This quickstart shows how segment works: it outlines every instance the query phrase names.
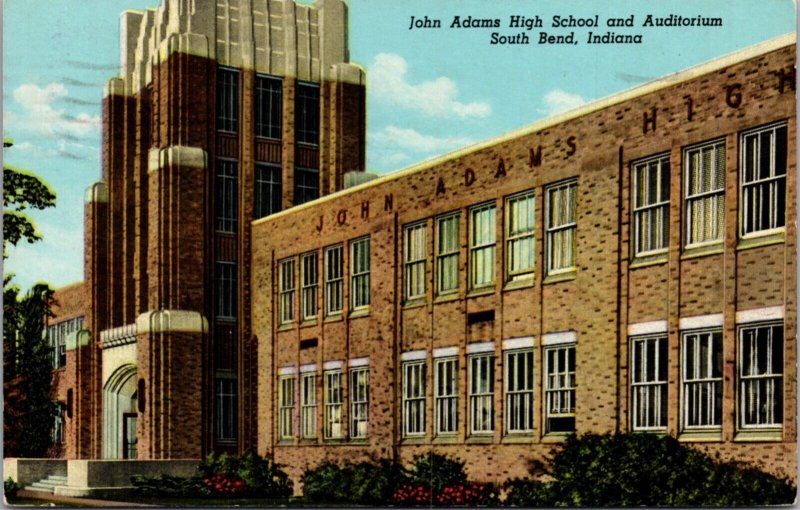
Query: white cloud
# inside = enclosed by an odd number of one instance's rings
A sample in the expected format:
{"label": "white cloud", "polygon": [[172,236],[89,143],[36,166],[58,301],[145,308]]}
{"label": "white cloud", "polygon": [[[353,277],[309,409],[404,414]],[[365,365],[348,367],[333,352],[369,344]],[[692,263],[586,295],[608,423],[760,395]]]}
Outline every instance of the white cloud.
{"label": "white cloud", "polygon": [[54,102],[69,95],[66,88],[62,83],[51,83],[42,88],[35,84],[23,84],[16,88],[13,93],[14,100],[25,110],[20,114],[12,112],[7,112],[5,122],[13,130],[26,129],[34,133],[58,140],[71,140],[99,134],[100,117],[81,112],[74,116],[67,114],[65,110],[54,108]]}
{"label": "white cloud", "polygon": [[407,62],[398,54],[378,53],[369,68],[370,74],[370,89],[378,98],[407,109],[417,111],[429,116],[442,118],[451,117],[462,119],[471,117],[484,118],[491,114],[491,106],[486,102],[477,102],[463,103],[456,100],[458,89],[454,81],[447,77],[439,77],[432,81],[428,81],[417,84],[408,83],[406,76],[408,68]]}
{"label": "white cloud", "polygon": [[539,112],[548,115],[553,115],[570,110],[586,103],[586,100],[580,95],[570,93],[560,89],[554,89],[545,94],[543,98],[544,108],[539,109]]}
{"label": "white cloud", "polygon": [[369,140],[382,146],[391,146],[424,153],[437,152],[454,149],[472,143],[471,139],[463,137],[438,137],[422,134],[411,128],[401,128],[390,124],[381,131],[371,134]]}

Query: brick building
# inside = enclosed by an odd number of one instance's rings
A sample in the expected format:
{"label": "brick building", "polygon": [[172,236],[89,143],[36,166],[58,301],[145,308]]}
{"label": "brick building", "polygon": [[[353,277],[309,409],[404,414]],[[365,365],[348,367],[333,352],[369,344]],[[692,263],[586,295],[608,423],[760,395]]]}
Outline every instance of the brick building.
{"label": "brick building", "polygon": [[83,329],[65,337],[65,367],[59,369],[58,398],[65,403],[65,451],[68,458],[176,459],[254,448],[286,465],[294,478],[323,460],[395,458],[405,461],[428,449],[462,457],[471,476],[495,482],[525,474],[529,459],[542,460],[569,433],[632,431],[668,433],[695,447],[796,478],[796,191],[795,38],[779,38],[593,103],[429,162],[345,189],[345,173],[364,171],[365,76],[347,60],[347,9],[341,0],[319,0],[312,8],[281,0],[260,0],[193,10],[187,0],[165,0],[157,10],[122,15],[122,76],[108,81],[103,106],[103,174],[86,195],[86,256]]}

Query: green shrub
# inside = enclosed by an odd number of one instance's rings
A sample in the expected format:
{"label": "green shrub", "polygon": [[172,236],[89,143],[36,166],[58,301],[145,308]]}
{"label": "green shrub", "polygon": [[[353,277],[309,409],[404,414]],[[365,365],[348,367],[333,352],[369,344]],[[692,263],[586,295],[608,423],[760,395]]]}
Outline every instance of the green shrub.
{"label": "green shrub", "polygon": [[153,476],[133,475],[131,481],[134,488],[133,492],[139,496],[148,497],[190,497],[204,494],[208,494],[200,478],[201,477],[180,477],[163,474]]}
{"label": "green shrub", "polygon": [[337,502],[345,502],[357,504],[372,505],[384,504],[389,501],[395,486],[404,476],[402,468],[393,462],[382,459],[379,463],[363,462],[354,465],[348,464],[341,466],[328,462],[320,465],[316,468],[306,471],[303,476],[303,495],[309,501],[330,503]]}
{"label": "green shrub", "polygon": [[210,454],[198,468],[202,483],[207,491],[213,495],[226,496],[230,495],[269,498],[282,498],[289,497],[292,493],[292,484],[287,474],[269,458],[263,457],[251,451],[240,456],[224,454],[217,456]]}
{"label": "green shrub", "polygon": [[15,498],[20,488],[19,484],[16,483],[13,479],[9,477],[4,480],[4,494],[7,499],[11,499]]}
{"label": "green shrub", "polygon": [[519,479],[508,480],[504,486],[507,492],[505,502],[506,505],[520,507],[538,507],[553,506],[549,503],[552,499],[551,490],[551,484],[539,480]]}
{"label": "green shrub", "polygon": [[415,457],[414,461],[411,467],[408,471],[410,484],[423,486],[429,489],[435,494],[440,493],[444,487],[449,486],[461,485],[467,482],[467,477],[464,471],[464,462],[453,459],[446,456],[433,453],[426,453]]}

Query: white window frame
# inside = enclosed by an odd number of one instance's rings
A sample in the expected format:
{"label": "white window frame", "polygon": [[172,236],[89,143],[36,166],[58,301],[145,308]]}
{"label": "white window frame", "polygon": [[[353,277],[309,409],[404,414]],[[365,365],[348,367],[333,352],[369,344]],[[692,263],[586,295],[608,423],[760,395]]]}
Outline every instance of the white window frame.
{"label": "white window frame", "polygon": [[342,372],[339,368],[335,370],[327,370],[323,372],[325,397],[324,398],[324,435],[325,439],[339,439],[343,437],[342,416],[343,405],[342,390]]}
{"label": "white window frame", "polygon": [[285,324],[291,323],[294,319],[295,270],[295,262],[294,258],[288,258],[280,261],[278,265],[279,269],[279,324]]}
{"label": "white window frame", "polygon": [[317,376],[316,372],[307,372],[301,374],[300,381],[301,386],[300,397],[301,425],[301,437],[304,439],[313,439],[317,437],[317,409],[316,382]]}
{"label": "white window frame", "polygon": [[301,280],[301,321],[311,321],[317,318],[318,273],[318,256],[317,252],[309,252],[300,256]]}
{"label": "white window frame", "polygon": [[403,436],[407,437],[424,436],[426,432],[426,362],[422,360],[402,362],[403,386]]}
{"label": "white window frame", "polygon": [[356,439],[362,439],[368,437],[368,406],[369,384],[369,375],[368,366],[361,366],[350,369],[350,385],[349,389],[350,405],[350,437]]}
{"label": "white window frame", "polygon": [[296,378],[294,374],[291,375],[283,375],[278,378],[279,392],[279,427],[278,436],[280,440],[291,440],[295,437],[294,426],[295,400],[295,384]]}
{"label": "white window frame", "polygon": [[469,269],[469,281],[471,290],[485,288],[493,286],[495,282],[496,235],[496,205],[493,201],[469,208]]}
{"label": "white window frame", "polygon": [[325,283],[325,312],[326,316],[340,315],[342,313],[343,303],[343,244],[332,245],[324,249]]}
{"label": "white window frame", "polygon": [[[351,298],[351,305],[353,310],[364,309],[368,308],[370,303],[370,237],[363,237],[350,242],[350,252],[351,286],[350,290]],[[362,249],[366,253],[361,253]]]}
{"label": "white window frame", "polygon": [[460,225],[460,214],[456,212],[436,217],[436,287],[437,295],[444,295],[458,292],[459,287]]}
{"label": "white window frame", "polygon": [[[722,419],[722,387],[723,383],[722,366],[722,330],[719,328],[681,332],[681,422],[683,431],[721,431]],[[690,342],[697,345],[690,349]],[[699,375],[701,371],[707,373]],[[691,364],[691,374],[689,369]],[[718,349],[719,353],[714,352]]]}
{"label": "white window frame", "polygon": [[495,355],[490,352],[468,355],[469,423],[469,435],[491,435],[494,430],[494,368]]}
{"label": "white window frame", "polygon": [[[739,231],[741,238],[755,237],[783,232],[785,228],[787,154],[788,144],[788,128],[785,121],[745,131],[740,136],[740,198]],[[769,163],[769,177],[757,178],[761,166],[761,154],[763,150],[762,139],[765,134],[769,134]],[[754,225],[748,230],[748,217],[758,217],[759,202],[765,200],[769,203],[765,210],[770,214],[766,224],[759,227]],[[778,154],[777,139],[779,131],[782,131],[784,153]],[[776,174],[779,158],[784,169],[782,174]],[[777,205],[783,202],[783,210]],[[755,154],[750,154],[750,149],[754,149]]]}
{"label": "white window frame", "polygon": [[[553,430],[550,419],[575,418],[576,397],[575,390],[575,366],[570,369],[569,356],[575,364],[576,344],[571,343],[551,346],[544,349],[545,363],[545,386],[544,390],[545,398],[544,413],[545,433],[552,434],[572,433],[575,427],[570,431],[562,430]],[[559,355],[562,352],[566,353],[567,361],[565,367]],[[555,362],[550,355],[555,353]]]}
{"label": "white window frame", "polygon": [[[784,416],[784,351],[785,339],[783,321],[739,325],[739,347],[737,359],[738,390],[737,392],[738,426],[740,430],[778,430],[782,428]],[[753,373],[758,371],[758,350],[763,350],[767,363],[765,373]],[[758,407],[766,414],[765,420],[760,415],[754,420],[752,416],[759,413]],[[765,330],[766,335],[759,338],[758,334],[759,330]],[[780,338],[776,341],[775,334],[780,330]],[[765,340],[766,345],[761,346],[759,340]],[[775,372],[776,365],[780,372]]]}
{"label": "white window frame", "polygon": [[[649,157],[632,163],[632,187],[631,194],[633,214],[632,235],[633,253],[635,257],[653,256],[667,252],[669,244],[670,166],[669,153]],[[653,178],[656,182],[655,186],[650,185]],[[647,196],[653,191],[656,196]]]}
{"label": "white window frame", "polygon": [[[552,184],[545,187],[545,272],[547,276],[563,273],[575,272],[576,266],[577,220],[577,178]],[[558,214],[554,215],[550,209],[558,209]]]}
{"label": "white window frame", "polygon": [[427,231],[427,222],[418,222],[413,224],[405,226],[403,230],[404,274],[404,290],[406,300],[413,300],[425,297],[426,281],[427,239],[426,233]]}
{"label": "white window frame", "polygon": [[[725,139],[717,139],[684,149],[684,171],[685,222],[685,248],[699,247],[721,243],[724,237],[725,195]],[[704,176],[702,160],[703,155],[710,152],[710,168]],[[717,167],[721,158],[723,167],[720,174]],[[694,190],[691,185],[693,180],[697,183]],[[692,211],[696,204],[698,210]],[[702,182],[698,177],[703,177]]]}
{"label": "white window frame", "polygon": [[507,197],[505,203],[506,251],[506,280],[511,281],[529,279],[533,276],[535,260],[535,239],[534,235],[535,223],[535,198],[533,189]]}
{"label": "white window frame", "polygon": [[532,348],[505,350],[504,353],[505,429],[505,433],[510,434],[527,434],[534,431],[534,352]]}
{"label": "white window frame", "polygon": [[[651,335],[630,337],[630,360],[631,426],[633,431],[663,431],[667,428],[668,390],[667,378],[668,362],[667,339],[666,333]],[[654,363],[654,367],[649,366]]]}
{"label": "white window frame", "polygon": [[216,375],[215,382],[215,404],[216,408],[215,429],[215,437],[217,441],[226,442],[236,441],[237,433],[237,381],[235,377],[229,374],[223,374]]}
{"label": "white window frame", "polygon": [[434,376],[435,430],[436,435],[455,435],[458,431],[458,359],[453,357],[434,358]]}

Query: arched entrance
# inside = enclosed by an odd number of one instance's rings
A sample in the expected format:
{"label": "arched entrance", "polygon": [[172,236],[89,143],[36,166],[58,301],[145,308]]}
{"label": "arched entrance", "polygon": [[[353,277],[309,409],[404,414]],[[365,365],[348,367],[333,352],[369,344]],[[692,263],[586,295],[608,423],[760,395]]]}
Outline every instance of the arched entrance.
{"label": "arched entrance", "polygon": [[136,458],[136,421],[137,417],[136,400],[136,366],[128,364],[120,367],[112,373],[106,382],[103,389],[103,458]]}

